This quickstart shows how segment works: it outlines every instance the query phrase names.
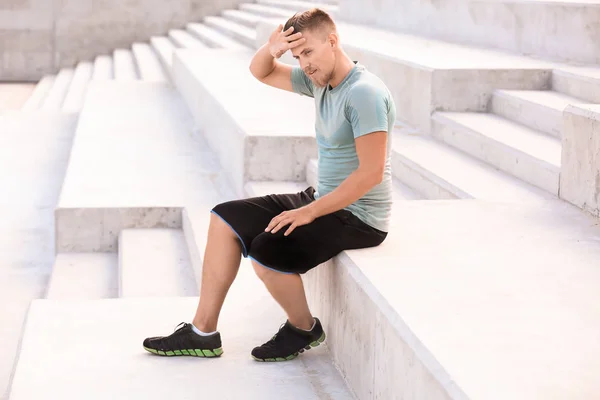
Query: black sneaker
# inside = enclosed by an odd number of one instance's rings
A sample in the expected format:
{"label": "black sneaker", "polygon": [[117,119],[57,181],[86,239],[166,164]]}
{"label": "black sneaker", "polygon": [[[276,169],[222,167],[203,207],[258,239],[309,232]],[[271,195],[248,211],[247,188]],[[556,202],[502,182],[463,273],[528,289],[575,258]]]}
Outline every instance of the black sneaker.
{"label": "black sneaker", "polygon": [[223,353],[220,334],[219,332],[209,336],[201,336],[195,333],[192,329],[192,325],[187,323],[180,323],[173,334],[165,337],[154,337],[145,339],[143,343],[144,349],[153,354],[164,356],[184,356],[207,357],[218,357]]}
{"label": "black sneaker", "polygon": [[296,328],[287,321],[273,337],[273,338],[261,346],[254,348],[251,354],[256,361],[267,362],[282,361],[286,361],[294,359],[301,353],[319,345],[324,342],[326,336],[318,318],[315,318],[316,323],[311,331],[307,331]]}

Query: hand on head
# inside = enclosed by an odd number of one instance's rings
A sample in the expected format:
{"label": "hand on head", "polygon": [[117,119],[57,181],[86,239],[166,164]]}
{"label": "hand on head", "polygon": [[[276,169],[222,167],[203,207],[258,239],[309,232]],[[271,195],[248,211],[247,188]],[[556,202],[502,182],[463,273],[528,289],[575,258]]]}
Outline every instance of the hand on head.
{"label": "hand on head", "polygon": [[294,28],[293,26],[287,30],[283,32],[283,25],[279,25],[277,29],[272,33],[269,39],[269,49],[270,53],[273,57],[277,59],[281,57],[287,51],[303,44],[307,40],[302,37],[302,33],[300,32],[293,34]]}

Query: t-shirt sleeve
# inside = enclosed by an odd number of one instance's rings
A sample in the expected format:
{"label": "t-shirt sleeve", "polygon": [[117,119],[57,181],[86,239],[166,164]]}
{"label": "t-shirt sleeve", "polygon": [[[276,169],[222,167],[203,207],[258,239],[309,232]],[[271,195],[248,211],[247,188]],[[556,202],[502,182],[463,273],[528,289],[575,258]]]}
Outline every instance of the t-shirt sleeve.
{"label": "t-shirt sleeve", "polygon": [[388,132],[389,126],[388,116],[390,103],[387,91],[375,85],[369,84],[359,84],[352,88],[348,100],[345,112],[347,120],[351,123],[354,137],[355,138],[371,133],[379,131],[383,131]]}
{"label": "t-shirt sleeve", "polygon": [[314,97],[313,92],[314,87],[312,82],[310,79],[300,67],[294,66],[292,70],[291,78],[293,90],[294,92],[311,97]]}

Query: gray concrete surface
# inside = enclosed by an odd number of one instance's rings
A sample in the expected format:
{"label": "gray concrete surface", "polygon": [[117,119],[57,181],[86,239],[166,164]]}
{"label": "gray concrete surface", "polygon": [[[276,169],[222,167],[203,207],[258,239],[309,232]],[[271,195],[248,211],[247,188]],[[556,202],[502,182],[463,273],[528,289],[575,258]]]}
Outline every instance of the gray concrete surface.
{"label": "gray concrete surface", "polygon": [[499,48],[514,52],[563,61],[572,61],[584,63],[600,63],[600,25],[596,24],[600,17],[600,2],[596,0],[568,1],[511,0],[505,1],[470,0],[452,0],[441,2],[433,2],[426,0],[388,0],[375,2],[364,0],[340,0],[339,18],[344,21],[377,26],[392,30],[451,41]]}
{"label": "gray concrete surface", "polygon": [[0,135],[2,142],[0,149],[0,221],[0,317],[0,341],[4,347],[0,359],[0,399],[5,399],[27,311],[31,300],[44,296],[54,260],[54,230],[53,217],[66,167],[77,116],[37,112],[11,112],[0,115]]}
{"label": "gray concrete surface", "polygon": [[0,81],[38,81],[44,74],[55,73],[62,67],[74,67],[80,61],[92,61],[98,54],[111,54],[115,48],[127,48],[137,41],[147,41],[152,35],[165,35],[169,29],[183,27],[187,22],[200,21],[204,16],[215,15],[226,8],[234,8],[245,0],[183,0],[171,3],[166,8],[160,0],[133,0],[125,2],[117,0],[66,0],[58,1],[34,0],[11,0],[0,2]]}
{"label": "gray concrete surface", "polygon": [[564,134],[562,144],[562,166],[560,180],[560,197],[580,207],[593,215],[600,217],[600,105],[571,105],[564,111]]}

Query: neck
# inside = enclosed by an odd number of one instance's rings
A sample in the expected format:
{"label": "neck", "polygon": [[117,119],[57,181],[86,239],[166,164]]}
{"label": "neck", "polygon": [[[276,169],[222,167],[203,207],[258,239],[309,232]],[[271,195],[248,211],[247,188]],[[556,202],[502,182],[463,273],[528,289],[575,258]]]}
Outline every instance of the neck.
{"label": "neck", "polygon": [[341,57],[338,58],[338,62],[336,62],[331,80],[329,81],[329,85],[333,88],[339,85],[350,72],[355,65],[352,59],[346,54],[342,51]]}

